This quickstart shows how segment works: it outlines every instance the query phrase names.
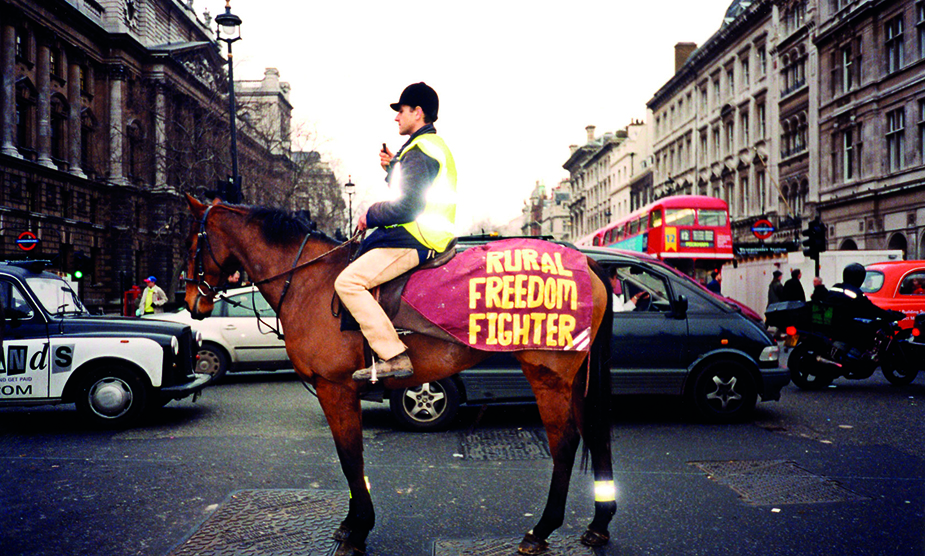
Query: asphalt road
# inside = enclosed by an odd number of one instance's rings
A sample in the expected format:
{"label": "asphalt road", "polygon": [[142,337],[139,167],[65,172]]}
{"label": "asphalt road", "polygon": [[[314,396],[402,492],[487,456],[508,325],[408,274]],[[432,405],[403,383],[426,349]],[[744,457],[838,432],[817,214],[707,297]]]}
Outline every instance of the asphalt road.
{"label": "asphalt road", "polygon": [[[892,387],[878,374],[866,381],[836,381],[834,388],[806,393],[788,385],[780,402],[760,403],[753,423],[720,426],[700,423],[688,417],[675,400],[662,398],[615,398],[614,454],[619,509],[611,528],[612,543],[596,554],[621,555],[925,555],[925,430],[925,376],[903,390]],[[255,530],[296,518],[279,510],[311,503],[313,521],[295,524],[303,530],[335,527],[346,511],[345,485],[321,409],[291,373],[232,376],[228,382],[206,390],[199,402],[174,402],[140,427],[125,431],[93,431],[79,420],[72,407],[0,408],[0,553],[32,555],[154,555],[206,553],[189,547],[219,522],[237,524],[223,537],[256,535]],[[541,512],[552,464],[533,443],[542,429],[534,406],[465,409],[451,431],[419,435],[395,430],[387,406],[370,403],[364,411],[367,471],[377,512],[377,524],[369,538],[370,555],[507,554]],[[559,554],[593,554],[573,542],[589,522],[593,508],[590,476],[575,470],[565,525],[553,542]],[[215,550],[209,554],[330,554],[326,535],[309,549],[287,553],[286,547]],[[236,507],[250,496],[246,521]]]}

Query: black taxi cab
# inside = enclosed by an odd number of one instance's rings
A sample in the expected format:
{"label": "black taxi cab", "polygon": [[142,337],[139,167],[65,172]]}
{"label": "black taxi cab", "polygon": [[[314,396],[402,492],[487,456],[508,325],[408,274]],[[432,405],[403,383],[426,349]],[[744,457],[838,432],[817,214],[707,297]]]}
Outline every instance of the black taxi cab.
{"label": "black taxi cab", "polygon": [[194,373],[197,344],[190,327],[174,323],[117,317],[102,317],[89,315],[68,282],[55,274],[45,271],[46,261],[0,262],[0,300],[4,318],[0,354],[0,406],[75,403],[78,411],[94,423],[109,426],[126,426],[132,424],[149,408],[160,407],[171,401],[199,393],[209,383],[210,375]]}

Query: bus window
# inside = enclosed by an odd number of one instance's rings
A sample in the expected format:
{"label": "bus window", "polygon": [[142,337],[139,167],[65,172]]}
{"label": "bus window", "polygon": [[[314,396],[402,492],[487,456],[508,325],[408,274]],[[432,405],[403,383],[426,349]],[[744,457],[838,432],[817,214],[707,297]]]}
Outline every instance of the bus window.
{"label": "bus window", "polygon": [[695,210],[691,208],[686,208],[684,209],[666,209],[665,220],[666,224],[674,226],[693,226],[695,223]]}
{"label": "bus window", "polygon": [[698,212],[698,223],[702,226],[725,226],[727,223],[727,217],[726,212],[722,210],[704,209],[700,209]]}
{"label": "bus window", "polygon": [[651,227],[654,228],[662,226],[662,214],[660,209],[654,209],[651,214]]}
{"label": "bus window", "polygon": [[644,231],[648,230],[648,223],[649,217],[647,213],[646,215],[639,217],[637,220],[639,231]]}

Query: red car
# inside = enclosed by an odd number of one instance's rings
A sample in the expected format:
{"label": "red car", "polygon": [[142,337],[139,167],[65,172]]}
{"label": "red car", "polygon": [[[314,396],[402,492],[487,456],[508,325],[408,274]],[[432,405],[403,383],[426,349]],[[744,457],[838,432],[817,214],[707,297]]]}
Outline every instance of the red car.
{"label": "red car", "polygon": [[893,261],[876,263],[866,266],[867,275],[861,288],[874,304],[882,308],[901,311],[908,316],[899,323],[904,328],[912,328],[914,316],[920,313],[925,313],[925,261]]}

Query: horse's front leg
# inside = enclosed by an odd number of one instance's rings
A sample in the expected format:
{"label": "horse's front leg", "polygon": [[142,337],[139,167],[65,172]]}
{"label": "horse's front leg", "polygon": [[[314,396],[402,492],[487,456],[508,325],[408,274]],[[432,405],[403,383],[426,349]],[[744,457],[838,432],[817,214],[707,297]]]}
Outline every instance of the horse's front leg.
{"label": "horse's front leg", "polygon": [[564,520],[564,515],[571,475],[580,438],[577,426],[571,411],[571,388],[562,381],[555,379],[549,380],[548,370],[538,372],[546,375],[540,378],[536,372],[529,372],[525,369],[527,376],[530,380],[537,400],[538,408],[546,430],[553,462],[553,471],[546,505],[539,521],[535,527],[527,533],[518,548],[518,553],[531,555],[544,553],[548,547],[547,539],[551,533],[561,526]]}
{"label": "horse's front leg", "polygon": [[[358,393],[348,384],[331,382],[320,377],[316,384],[317,394],[332,433],[342,469],[350,488],[350,502],[348,514],[335,534],[335,539],[342,542],[335,556],[351,556],[365,553],[366,539],[375,522],[374,510],[364,475],[361,408]],[[345,375],[346,380],[350,380],[349,375]]]}

